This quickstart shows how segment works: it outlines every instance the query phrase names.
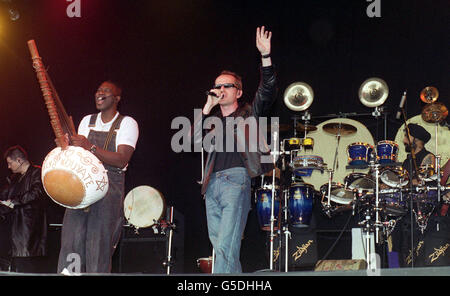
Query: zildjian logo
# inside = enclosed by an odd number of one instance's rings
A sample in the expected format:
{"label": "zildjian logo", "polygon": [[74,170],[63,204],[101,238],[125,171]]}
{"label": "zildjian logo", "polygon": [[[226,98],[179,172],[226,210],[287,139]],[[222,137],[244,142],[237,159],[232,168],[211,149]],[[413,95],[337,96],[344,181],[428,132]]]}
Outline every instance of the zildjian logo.
{"label": "zildjian logo", "polygon": [[434,252],[427,257],[431,258],[430,263],[431,263],[438,259],[440,256],[445,254],[445,252],[450,245],[448,242],[445,246],[441,246],[438,248],[434,248],[435,252]]}
{"label": "zildjian logo", "polygon": [[[418,241],[418,244],[416,248],[416,256],[418,256],[423,244],[424,244],[424,241],[420,241],[419,243]],[[405,260],[406,260],[407,264],[411,264],[412,260],[412,256],[413,250],[410,250],[410,252],[408,256],[407,256]]]}
{"label": "zildjian logo", "polygon": [[297,250],[293,255],[294,261],[296,261],[301,257],[302,257],[304,253],[307,253],[307,250],[313,242],[313,240],[307,240],[309,241],[301,246],[302,247],[296,246]]}

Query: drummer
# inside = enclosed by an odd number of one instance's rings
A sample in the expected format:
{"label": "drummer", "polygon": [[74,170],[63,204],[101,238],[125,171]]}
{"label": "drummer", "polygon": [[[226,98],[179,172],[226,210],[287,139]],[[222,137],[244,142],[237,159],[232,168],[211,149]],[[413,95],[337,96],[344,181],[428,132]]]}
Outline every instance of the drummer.
{"label": "drummer", "polygon": [[408,171],[409,175],[413,177],[412,182],[414,186],[419,185],[419,182],[416,177],[416,174],[412,160],[411,152],[414,148],[414,151],[416,162],[418,168],[426,166],[430,166],[434,167],[435,162],[435,158],[434,154],[425,149],[425,145],[431,139],[431,135],[426,129],[421,126],[417,124],[410,123],[408,126],[410,132],[409,141],[408,140],[408,136],[405,129],[405,135],[403,141],[405,148],[405,152],[409,153],[401,166]]}

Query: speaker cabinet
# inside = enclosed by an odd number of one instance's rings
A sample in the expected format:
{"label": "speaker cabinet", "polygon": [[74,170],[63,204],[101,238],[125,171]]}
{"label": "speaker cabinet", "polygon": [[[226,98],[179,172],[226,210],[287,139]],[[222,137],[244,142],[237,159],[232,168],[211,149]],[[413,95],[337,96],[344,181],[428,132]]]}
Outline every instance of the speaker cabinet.
{"label": "speaker cabinet", "polygon": [[[306,228],[305,229],[290,227],[288,231],[292,234],[288,240],[288,270],[301,270],[312,269],[316,264],[318,259],[317,252],[317,237],[314,229]],[[284,234],[281,232],[281,237],[277,236],[274,240],[274,252],[273,261],[274,267],[278,267],[280,271],[285,269],[286,251],[286,240]],[[267,253],[270,255],[270,248]]]}
{"label": "speaker cabinet", "polygon": [[[113,262],[113,272],[122,273],[149,274],[163,274],[167,273],[166,263],[168,259],[169,243],[169,229],[167,228],[162,232],[160,227],[155,226],[136,230],[133,226],[124,226],[121,240],[114,255]],[[184,273],[184,219],[183,215],[174,209],[174,220],[175,228],[173,231],[171,249],[171,263],[170,274]]]}

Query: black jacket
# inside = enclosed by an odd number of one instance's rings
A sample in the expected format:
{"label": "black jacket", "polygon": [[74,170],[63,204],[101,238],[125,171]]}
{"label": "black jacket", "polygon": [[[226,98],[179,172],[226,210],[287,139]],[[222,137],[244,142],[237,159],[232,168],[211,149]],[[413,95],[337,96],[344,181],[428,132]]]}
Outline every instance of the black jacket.
{"label": "black jacket", "polygon": [[[263,116],[268,116],[270,110],[276,98],[276,76],[273,66],[266,67],[261,67],[261,77],[259,86],[257,90],[253,101],[251,105],[247,104],[239,105],[238,109],[233,114],[234,117],[241,117],[245,119],[252,116],[257,119]],[[248,132],[243,133],[237,132],[237,126],[235,126],[234,133],[236,143],[244,143],[245,151],[239,153],[250,177],[257,177],[273,169],[273,163],[261,163],[261,156],[268,153],[259,152],[259,144],[257,152],[250,152],[249,146],[250,140],[250,136]],[[208,154],[206,162],[204,178],[202,184],[201,194],[205,194],[209,182],[210,176],[214,168],[214,164],[216,153],[217,152],[213,151]],[[200,129],[194,129],[199,120],[203,121],[204,117],[201,112],[199,117],[194,119],[194,123],[191,130],[194,140],[202,140],[202,135],[194,134],[202,131]],[[243,135],[246,139],[240,139]]]}
{"label": "black jacket", "polygon": [[11,224],[11,257],[21,257],[42,256],[46,255],[47,228],[46,205],[48,201],[48,197],[43,188],[41,178],[41,167],[30,165],[23,177],[19,174],[15,174],[11,177],[10,184],[1,191],[1,199],[6,200],[10,199],[14,205],[14,209],[6,215]]}

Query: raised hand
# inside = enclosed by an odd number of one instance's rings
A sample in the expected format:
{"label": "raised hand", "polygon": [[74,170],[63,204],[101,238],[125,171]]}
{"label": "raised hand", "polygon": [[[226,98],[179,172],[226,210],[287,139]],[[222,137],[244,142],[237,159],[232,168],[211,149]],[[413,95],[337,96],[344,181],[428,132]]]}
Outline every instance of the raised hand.
{"label": "raised hand", "polygon": [[264,26],[260,27],[257,27],[256,36],[256,46],[259,51],[260,51],[261,55],[266,55],[270,54],[271,50],[271,42],[272,32],[268,31],[266,31]]}

